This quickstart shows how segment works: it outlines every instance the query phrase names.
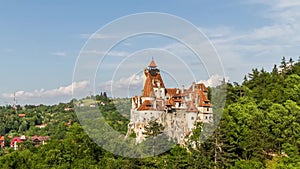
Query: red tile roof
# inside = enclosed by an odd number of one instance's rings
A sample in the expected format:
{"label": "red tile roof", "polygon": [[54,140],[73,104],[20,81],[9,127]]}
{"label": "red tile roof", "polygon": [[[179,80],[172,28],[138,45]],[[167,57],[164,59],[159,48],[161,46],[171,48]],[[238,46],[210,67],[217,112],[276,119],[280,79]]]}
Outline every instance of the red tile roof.
{"label": "red tile roof", "polygon": [[150,75],[150,72],[149,74],[148,69],[145,69],[144,73],[146,77],[144,85],[143,92],[142,96],[147,97],[153,97],[155,96],[153,88],[155,87],[159,87],[158,85],[158,81],[160,83],[160,87],[163,88],[165,88],[165,86],[161,76],[159,72],[154,76]]}
{"label": "red tile roof", "polygon": [[143,91],[142,96],[147,97],[154,97],[155,95],[154,96],[153,86],[151,81],[152,79],[146,76],[146,81],[145,79],[144,87]]}
{"label": "red tile roof", "polygon": [[199,91],[198,94],[199,95],[198,106],[205,107],[211,107],[212,105],[211,106],[210,101],[203,92]]}
{"label": "red tile roof", "polygon": [[197,83],[197,88],[204,92],[208,92],[208,90],[204,84],[203,83],[199,83],[198,85]]}
{"label": "red tile roof", "polygon": [[157,84],[158,81],[160,83],[160,87],[163,88],[165,88],[165,86],[161,76],[159,72],[156,76],[152,76],[149,74],[153,83],[155,83],[153,85],[154,87],[158,87]]}
{"label": "red tile roof", "polygon": [[142,104],[137,110],[139,111],[146,110],[155,110],[153,106],[153,102],[149,100],[145,100]]}
{"label": "red tile roof", "polygon": [[[211,107],[210,100],[206,97],[208,90],[202,82],[198,84],[194,83],[186,90],[182,90],[178,88],[166,88],[166,95],[168,95],[171,97],[167,100],[165,100],[158,98],[155,98],[155,96],[154,88],[165,88],[165,86],[163,80],[154,60],[152,59],[151,64],[150,62],[149,67],[144,69],[144,74],[146,78],[145,79],[142,93],[142,97],[154,97],[155,99],[155,102],[151,100],[145,100],[137,109],[138,111],[145,110],[164,110],[164,106],[175,106],[175,102],[184,103],[187,105],[187,112],[198,112],[197,106],[206,107]],[[138,96],[136,96],[131,99],[137,108],[137,103],[141,101]],[[192,100],[187,103],[185,97],[189,99],[190,95]]]}
{"label": "red tile roof", "polygon": [[11,147],[14,146],[15,142],[19,143],[23,142],[23,139],[22,141],[20,137],[14,137],[11,141],[10,145]]}
{"label": "red tile roof", "polygon": [[181,90],[177,88],[167,88],[166,91],[166,93],[170,95],[171,97],[176,96],[181,96]]}
{"label": "red tile roof", "polygon": [[149,67],[157,67],[156,62],[155,64],[153,57],[152,60],[149,65]]}
{"label": "red tile roof", "polygon": [[18,114],[19,117],[25,117],[27,115],[25,114]]}
{"label": "red tile roof", "polygon": [[196,108],[194,103],[190,101],[189,100],[188,105],[187,112],[198,112],[198,109]]}
{"label": "red tile roof", "polygon": [[47,136],[43,136],[33,135],[35,136],[31,137],[31,140],[34,141],[34,140],[43,141],[47,140],[51,137]]}

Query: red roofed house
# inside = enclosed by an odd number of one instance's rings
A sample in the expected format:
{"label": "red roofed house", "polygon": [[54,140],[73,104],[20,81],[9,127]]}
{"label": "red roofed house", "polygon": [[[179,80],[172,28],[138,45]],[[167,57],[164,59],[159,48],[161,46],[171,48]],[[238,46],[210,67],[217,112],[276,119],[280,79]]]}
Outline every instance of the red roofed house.
{"label": "red roofed house", "polygon": [[15,137],[11,140],[10,147],[13,147],[15,149],[13,150],[18,150],[18,143],[20,143],[24,141],[26,141],[27,137],[26,139],[26,136],[22,135],[24,136],[19,137]]}
{"label": "red roofed house", "polygon": [[4,148],[5,146],[5,137],[4,136],[0,136],[0,148]]}
{"label": "red roofed house", "polygon": [[26,114],[18,114],[19,117],[26,117]]}
{"label": "red roofed house", "polygon": [[35,146],[39,146],[40,144],[44,145],[46,140],[50,139],[49,138],[49,136],[43,136],[33,135],[35,136],[31,137],[31,141],[33,142]]}
{"label": "red roofed house", "polygon": [[152,60],[148,67],[144,69],[144,84],[141,96],[136,96],[132,97],[132,105],[130,121],[128,128],[127,136],[131,134],[131,132],[135,132],[136,136],[136,142],[139,143],[145,139],[143,132],[144,132],[144,127],[150,120],[155,119],[165,127],[164,132],[171,137],[175,138],[180,142],[185,136],[191,132],[194,127],[194,124],[196,120],[206,123],[212,122],[213,118],[212,106],[208,97],[208,91],[204,84],[200,83],[193,83],[188,89],[180,88],[166,88],[159,69],[153,59]]}

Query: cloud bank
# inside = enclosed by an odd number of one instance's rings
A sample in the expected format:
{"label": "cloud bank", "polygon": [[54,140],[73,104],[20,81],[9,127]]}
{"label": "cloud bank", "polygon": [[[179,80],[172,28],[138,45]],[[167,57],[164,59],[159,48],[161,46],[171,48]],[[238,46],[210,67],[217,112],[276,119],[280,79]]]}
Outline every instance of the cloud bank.
{"label": "cloud bank", "polygon": [[[54,89],[50,89],[48,90],[42,89],[31,91],[25,91],[21,90],[15,92],[15,95],[18,101],[18,103],[23,104],[35,104],[51,102],[56,103],[62,100],[69,101],[72,97],[72,91],[74,90],[79,91],[83,91],[90,87],[90,82],[88,81],[81,81],[79,82],[74,82],[71,84],[66,86],[62,86]],[[1,95],[1,99],[6,101],[4,102],[12,103],[14,97],[14,93],[4,93]]]}

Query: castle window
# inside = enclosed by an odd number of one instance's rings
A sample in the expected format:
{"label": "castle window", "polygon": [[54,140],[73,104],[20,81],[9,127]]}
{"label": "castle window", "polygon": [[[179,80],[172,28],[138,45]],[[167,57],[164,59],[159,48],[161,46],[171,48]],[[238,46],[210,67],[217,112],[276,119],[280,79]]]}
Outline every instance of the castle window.
{"label": "castle window", "polygon": [[205,119],[208,119],[208,116],[205,116]]}
{"label": "castle window", "polygon": [[209,108],[207,108],[207,111],[209,111]]}
{"label": "castle window", "polygon": [[194,117],[191,117],[191,120],[194,120]]}

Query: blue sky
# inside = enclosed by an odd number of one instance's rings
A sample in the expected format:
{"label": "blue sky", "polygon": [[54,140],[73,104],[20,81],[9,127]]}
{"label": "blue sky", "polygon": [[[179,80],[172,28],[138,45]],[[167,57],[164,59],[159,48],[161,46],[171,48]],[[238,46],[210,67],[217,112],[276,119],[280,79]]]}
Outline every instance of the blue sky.
{"label": "blue sky", "polygon": [[[253,67],[269,69],[270,71],[274,64],[278,64],[283,56],[293,57],[296,61],[299,55],[300,27],[300,3],[296,0],[268,0],[264,1],[252,0],[239,1],[201,0],[177,1],[170,0],[160,1],[156,0],[150,1],[133,0],[129,1],[111,1],[11,1],[1,2],[0,9],[0,67],[2,78],[0,85],[0,104],[12,104],[12,93],[17,91],[18,102],[22,104],[55,103],[69,100],[72,96],[70,92],[74,67],[78,54],[90,35],[106,24],[120,17],[131,14],[145,12],[160,12],[167,13],[181,17],[191,22],[207,35],[216,48],[222,61],[226,77],[231,81],[241,82],[245,74],[249,73]],[[75,83],[79,89],[88,85],[85,81]]]}

